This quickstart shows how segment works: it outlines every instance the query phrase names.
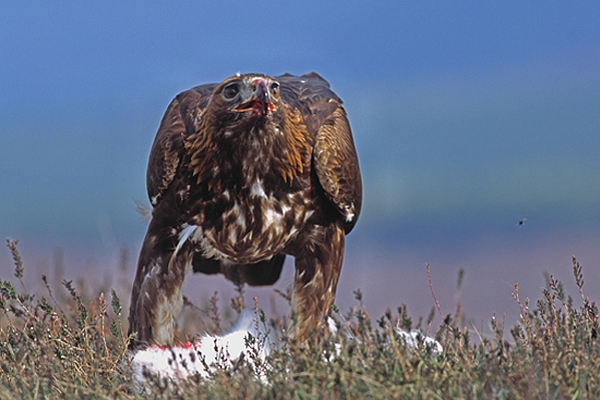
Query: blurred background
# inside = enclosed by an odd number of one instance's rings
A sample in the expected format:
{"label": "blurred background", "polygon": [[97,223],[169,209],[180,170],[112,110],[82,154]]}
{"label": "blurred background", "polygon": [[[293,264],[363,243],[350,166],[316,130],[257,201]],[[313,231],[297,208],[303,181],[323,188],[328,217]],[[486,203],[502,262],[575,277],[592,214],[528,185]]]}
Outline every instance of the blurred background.
{"label": "blurred background", "polygon": [[[434,291],[444,314],[453,313],[459,302],[471,325],[484,328],[493,315],[514,322],[519,310],[511,295],[518,281],[521,298],[539,298],[549,274],[562,279],[569,294],[578,297],[572,274],[571,255],[583,263],[586,294],[597,301],[600,281],[600,8],[599,2],[422,2],[306,1],[223,1],[163,2],[3,2],[0,6],[0,237],[18,239],[29,282],[39,283],[42,274],[129,289],[147,221],[136,211],[138,202],[146,206],[145,171],[150,147],[166,106],[177,93],[199,84],[219,81],[238,72],[260,72],[268,74],[319,72],[345,102],[359,154],[364,184],[364,209],[358,224],[349,237],[337,302],[342,311],[356,304],[353,291],[360,288],[371,315],[378,318],[386,309],[405,304],[413,318],[426,317],[433,306],[425,265],[429,262]],[[200,303],[216,290],[232,290],[224,279],[195,275],[186,280],[186,294]],[[0,250],[0,279],[14,279],[10,250]],[[292,282],[293,268],[290,262],[277,286],[283,290]],[[466,271],[462,286],[457,288],[458,270]],[[269,298],[272,288],[256,291]]]}

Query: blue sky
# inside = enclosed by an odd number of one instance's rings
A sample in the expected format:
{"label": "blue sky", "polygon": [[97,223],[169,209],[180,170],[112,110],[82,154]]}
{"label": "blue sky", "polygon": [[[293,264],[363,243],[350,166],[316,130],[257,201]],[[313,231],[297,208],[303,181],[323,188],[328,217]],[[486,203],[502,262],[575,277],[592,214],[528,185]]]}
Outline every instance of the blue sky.
{"label": "blue sky", "polygon": [[365,182],[365,211],[351,241],[386,243],[392,248],[404,244],[469,247],[473,238],[509,236],[523,216],[530,231],[559,236],[582,230],[597,234],[600,226],[600,134],[600,5],[596,2],[466,2],[263,1],[113,2],[3,2],[0,10],[0,235],[51,247],[95,249],[101,253],[127,243],[135,254],[146,225],[135,210],[136,201],[147,203],[144,184],[147,156],[161,116],[174,95],[194,85],[220,80],[237,72],[302,73],[314,70],[324,76],[345,101],[355,135]]}

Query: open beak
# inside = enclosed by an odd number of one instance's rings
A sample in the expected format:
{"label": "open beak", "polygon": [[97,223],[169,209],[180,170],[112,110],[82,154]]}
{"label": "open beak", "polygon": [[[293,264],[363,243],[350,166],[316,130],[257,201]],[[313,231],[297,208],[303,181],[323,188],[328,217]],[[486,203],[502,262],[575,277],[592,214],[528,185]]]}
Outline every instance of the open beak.
{"label": "open beak", "polygon": [[259,78],[255,78],[252,83],[252,93],[249,99],[238,105],[233,109],[238,112],[252,112],[252,115],[265,115],[275,110],[275,106],[271,101],[266,80]]}

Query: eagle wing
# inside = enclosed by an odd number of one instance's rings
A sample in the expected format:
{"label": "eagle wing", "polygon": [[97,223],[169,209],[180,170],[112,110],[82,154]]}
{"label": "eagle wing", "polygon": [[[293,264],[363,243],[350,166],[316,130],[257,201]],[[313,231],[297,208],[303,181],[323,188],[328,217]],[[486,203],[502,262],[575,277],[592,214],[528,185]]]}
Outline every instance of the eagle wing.
{"label": "eagle wing", "polygon": [[177,95],[170,104],[161,122],[150,153],[147,171],[147,190],[152,206],[156,206],[164,193],[169,187],[175,176],[183,156],[185,138],[195,132],[195,128],[205,108],[216,85],[211,83],[190,89]]}
{"label": "eagle wing", "polygon": [[281,84],[281,93],[285,102],[300,110],[303,115],[307,129],[314,141],[314,147],[312,157],[312,166],[328,200],[333,204],[344,220],[344,227],[345,233],[350,232],[354,226],[360,213],[362,201],[362,185],[357,154],[353,140],[349,123],[341,100],[334,92],[330,90],[328,82],[314,72],[298,77],[287,74],[277,78]]}

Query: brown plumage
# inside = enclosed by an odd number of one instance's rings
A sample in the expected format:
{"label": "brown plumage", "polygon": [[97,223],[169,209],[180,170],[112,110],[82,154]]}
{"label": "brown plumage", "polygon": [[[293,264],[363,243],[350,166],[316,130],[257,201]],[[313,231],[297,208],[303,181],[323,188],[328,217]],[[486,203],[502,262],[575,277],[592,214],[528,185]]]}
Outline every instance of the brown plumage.
{"label": "brown plumage", "polygon": [[133,287],[129,319],[130,333],[137,332],[136,345],[147,343],[169,344],[173,342],[177,315],[182,307],[182,285],[187,272],[222,273],[236,284],[269,285],[278,280],[286,254],[295,257],[295,275],[292,293],[292,314],[289,331],[297,340],[304,340],[319,326],[333,303],[342,263],[345,235],[353,228],[360,213],[362,192],[359,166],[350,128],[342,102],[330,89],[328,83],[315,73],[297,77],[288,74],[274,78],[258,74],[235,75],[218,84],[202,85],[179,94],[170,104],[162,120],[150,154],[147,175],[147,189],[153,208],[152,217],[141,251]]}

